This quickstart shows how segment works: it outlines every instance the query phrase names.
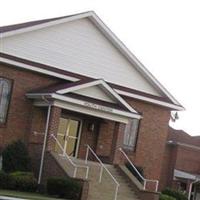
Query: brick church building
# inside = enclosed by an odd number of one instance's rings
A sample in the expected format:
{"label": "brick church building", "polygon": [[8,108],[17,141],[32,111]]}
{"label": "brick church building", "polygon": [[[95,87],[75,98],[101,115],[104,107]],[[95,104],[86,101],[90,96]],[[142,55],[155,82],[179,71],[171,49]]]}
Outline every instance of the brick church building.
{"label": "brick church building", "polygon": [[[97,162],[113,181],[115,185],[113,190],[115,199],[120,199],[122,182],[115,177],[115,172],[112,166],[118,166],[123,172],[123,176],[131,176],[123,167],[126,163],[142,168],[143,173],[141,182],[129,177],[132,182],[139,188],[139,198],[148,200],[158,198],[157,192],[170,185],[176,185],[173,187],[188,187],[183,184],[179,185],[176,184],[182,171],[186,171],[187,165],[180,162],[182,156],[191,151],[181,144],[187,142],[188,138],[183,137],[183,141],[174,133],[169,135],[169,123],[171,112],[185,110],[182,106],[121,42],[93,11],[79,14],[57,18],[43,20],[8,26],[0,27],[0,146],[1,150],[8,144],[19,139],[24,141],[27,145],[32,159],[33,168],[40,184],[47,176],[64,173],[75,178],[89,179],[90,170]],[[89,181],[88,199],[95,199],[92,185]],[[194,169],[190,173],[195,174],[199,169],[199,164],[195,164]],[[78,173],[81,168],[86,170],[86,176],[84,177]],[[173,180],[168,180],[165,175],[173,173]],[[190,144],[199,148],[200,143]],[[169,162],[169,155],[173,155],[173,159]],[[84,162],[85,158],[91,161]],[[66,169],[65,165],[70,167]]]}

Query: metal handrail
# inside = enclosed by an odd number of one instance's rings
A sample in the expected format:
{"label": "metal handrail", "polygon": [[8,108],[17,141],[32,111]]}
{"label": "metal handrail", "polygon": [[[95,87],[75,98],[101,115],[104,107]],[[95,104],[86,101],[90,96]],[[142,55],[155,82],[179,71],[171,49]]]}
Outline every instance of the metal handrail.
{"label": "metal handrail", "polygon": [[146,186],[147,182],[152,182],[156,183],[155,192],[159,191],[158,190],[159,181],[158,180],[146,179],[144,178],[133,164],[129,158],[123,150],[122,148],[119,148],[119,150],[124,156],[128,161],[129,163],[134,169],[137,173],[138,175],[143,181],[144,182],[143,189],[146,190]]}
{"label": "metal handrail", "polygon": [[79,165],[75,164],[69,156],[67,155],[62,146],[58,140],[53,133],[52,135],[51,133],[51,137],[55,140],[59,147],[62,151],[65,159],[66,157],[68,160],[74,168],[74,170],[73,177],[76,178],[77,173],[77,169],[80,168],[84,168],[86,169],[86,173],[85,178],[88,179],[89,170],[89,166]]}
{"label": "metal handrail", "polygon": [[103,169],[105,169],[105,171],[109,174],[116,184],[116,186],[114,200],[117,200],[117,198],[119,187],[120,184],[118,182],[111,173],[106,167],[100,159],[89,145],[86,145],[87,148],[86,155],[85,163],[87,164],[88,160],[89,151],[93,154],[100,164],[101,168],[100,173],[99,182],[103,181],[102,180]]}

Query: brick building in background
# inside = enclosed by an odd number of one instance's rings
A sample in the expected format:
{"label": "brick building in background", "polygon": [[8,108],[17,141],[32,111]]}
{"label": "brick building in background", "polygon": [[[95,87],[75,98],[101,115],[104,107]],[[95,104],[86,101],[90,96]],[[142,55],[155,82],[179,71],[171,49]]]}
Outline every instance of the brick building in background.
{"label": "brick building in background", "polygon": [[163,177],[165,182],[164,185],[171,187],[175,189],[183,191],[187,193],[192,196],[197,197],[193,199],[200,199],[200,186],[199,188],[200,180],[200,136],[191,136],[185,132],[181,130],[176,130],[169,127],[169,133],[166,146],[165,157],[165,166],[163,172]]}
{"label": "brick building in background", "polygon": [[[0,146],[1,150],[8,144],[19,139],[23,140],[28,146],[34,170],[39,182],[44,179],[52,173],[56,174],[58,167],[64,169],[62,157],[66,157],[66,167],[70,162],[74,166],[78,166],[76,162],[86,165],[83,161],[86,157],[88,148],[90,148],[89,160],[97,161],[91,155],[91,149],[96,156],[109,166],[116,165],[124,166],[128,161],[125,155],[129,158],[134,165],[142,168],[145,179],[141,183],[136,181],[140,191],[144,193],[142,199],[155,199],[159,196],[155,193],[158,179],[160,183],[158,189],[161,190],[171,183],[166,177],[164,172],[173,173],[165,169],[169,156],[166,152],[175,149],[169,141],[168,132],[168,127],[171,111],[179,111],[184,109],[179,102],[170,94],[104,24],[93,11],[75,15],[26,23],[4,27],[0,27],[1,40],[0,45]],[[64,172],[72,177],[77,173],[71,174],[74,169],[68,169]],[[170,163],[170,169],[174,167],[174,163]],[[179,160],[177,166],[181,165]],[[179,145],[175,148],[180,149]],[[92,199],[97,198],[93,195]]]}

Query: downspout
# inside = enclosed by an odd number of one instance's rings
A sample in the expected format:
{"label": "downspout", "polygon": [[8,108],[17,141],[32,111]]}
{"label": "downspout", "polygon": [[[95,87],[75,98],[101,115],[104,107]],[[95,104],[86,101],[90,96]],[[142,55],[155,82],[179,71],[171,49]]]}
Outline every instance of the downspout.
{"label": "downspout", "polygon": [[48,110],[46,124],[45,129],[45,133],[43,142],[43,146],[42,150],[41,159],[39,173],[38,180],[38,184],[42,183],[41,182],[43,167],[44,163],[44,159],[46,147],[47,138],[49,126],[50,117],[51,109],[52,106],[48,100],[43,96],[44,102],[45,100],[48,104]]}

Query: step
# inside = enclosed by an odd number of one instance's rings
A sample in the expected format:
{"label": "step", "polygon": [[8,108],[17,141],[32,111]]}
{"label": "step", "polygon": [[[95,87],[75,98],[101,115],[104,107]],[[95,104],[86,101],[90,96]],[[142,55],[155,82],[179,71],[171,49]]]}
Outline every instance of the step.
{"label": "step", "polygon": [[[92,161],[88,161],[87,165],[84,160],[76,159],[72,159],[74,163],[78,165],[87,166],[89,166],[89,178],[88,176],[89,184],[89,189],[88,200],[114,200],[116,185],[116,184],[109,174],[107,173],[105,169],[103,170],[102,177],[102,181],[100,184],[99,181],[101,166],[96,162]],[[113,165],[105,164],[106,167],[118,182],[120,185],[119,187],[117,200],[140,200],[137,196],[134,191],[134,188],[130,187],[129,183],[127,180]],[[57,154],[53,156],[69,176],[73,177],[73,172],[74,168],[71,163],[67,159],[62,157]],[[86,172],[86,168],[78,168],[77,171],[77,178],[81,178],[85,179]]]}

